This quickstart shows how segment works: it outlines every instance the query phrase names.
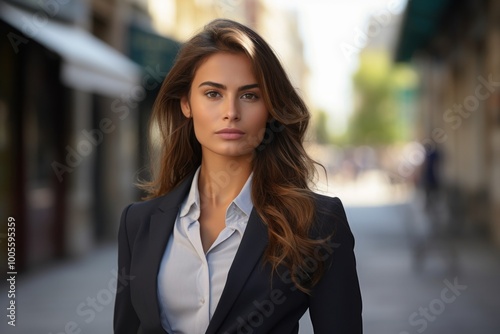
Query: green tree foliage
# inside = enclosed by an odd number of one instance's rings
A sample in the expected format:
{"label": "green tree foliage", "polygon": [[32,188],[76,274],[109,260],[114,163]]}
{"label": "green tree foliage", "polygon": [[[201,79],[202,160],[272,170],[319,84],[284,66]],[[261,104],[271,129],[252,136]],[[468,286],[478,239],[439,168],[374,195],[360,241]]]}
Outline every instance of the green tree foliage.
{"label": "green tree foliage", "polygon": [[403,111],[397,97],[402,91],[413,88],[416,80],[414,72],[406,68],[392,66],[390,56],[386,51],[379,51],[365,50],[360,56],[359,68],[353,79],[355,91],[355,110],[349,122],[348,135],[350,143],[357,145],[379,145],[390,144],[403,139],[405,134]]}

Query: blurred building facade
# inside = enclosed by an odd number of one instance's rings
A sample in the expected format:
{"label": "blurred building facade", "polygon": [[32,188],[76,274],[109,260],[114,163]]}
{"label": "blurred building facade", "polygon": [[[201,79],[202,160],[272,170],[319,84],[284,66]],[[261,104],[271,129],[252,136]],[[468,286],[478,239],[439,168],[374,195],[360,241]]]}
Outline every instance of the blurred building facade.
{"label": "blurred building facade", "polygon": [[259,0],[157,0],[149,0],[149,12],[153,20],[154,26],[163,34],[171,36],[184,42],[197,32],[202,29],[205,24],[217,18],[227,18],[232,19],[255,28],[259,4]]}
{"label": "blurred building facade", "polygon": [[438,150],[440,158],[438,174],[449,205],[450,221],[466,233],[476,233],[490,237],[500,247],[500,43],[500,2],[492,0],[427,1],[409,1],[406,11],[395,56],[396,61],[411,61],[419,73],[421,82],[419,96],[417,130],[419,142],[429,151]]}
{"label": "blurred building facade", "polygon": [[[85,0],[60,1],[0,0],[0,27],[2,34],[0,64],[0,116],[1,120],[0,164],[0,210],[5,217],[12,216],[18,221],[16,233],[18,270],[34,268],[54,259],[85,254],[101,241],[115,239],[120,213],[125,204],[138,199],[140,195],[134,186],[139,166],[143,164],[144,130],[150,103],[175,57],[179,43],[155,33],[145,1]],[[158,62],[153,56],[162,57]]]}
{"label": "blurred building facade", "polygon": [[[306,89],[309,72],[304,56],[304,47],[302,38],[299,31],[298,13],[294,10],[285,8],[277,5],[275,1],[271,0],[262,0],[258,10],[258,19],[256,28],[262,35],[275,51],[282,62],[289,77],[292,83],[299,93],[306,101],[307,105],[312,107],[312,102]],[[314,107],[310,109],[314,112]]]}

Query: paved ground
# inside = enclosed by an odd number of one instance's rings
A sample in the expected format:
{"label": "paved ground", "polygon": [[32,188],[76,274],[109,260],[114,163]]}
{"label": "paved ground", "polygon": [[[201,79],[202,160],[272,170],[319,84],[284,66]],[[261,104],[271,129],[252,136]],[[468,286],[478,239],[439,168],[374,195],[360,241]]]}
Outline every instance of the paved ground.
{"label": "paved ground", "polygon": [[[482,240],[463,240],[455,242],[457,253],[457,266],[451,268],[446,247],[438,242],[424,254],[421,271],[416,271],[412,264],[412,247],[419,224],[425,224],[425,217],[421,217],[421,211],[406,203],[371,206],[361,206],[357,202],[355,206],[348,206],[347,211],[356,240],[358,267],[364,302],[364,322],[365,334],[411,334],[415,333],[438,334],[450,333],[457,334],[496,334],[500,332],[500,253]],[[59,263],[42,271],[35,272],[18,280],[17,293],[17,327],[7,326],[5,315],[0,325],[0,333],[45,334],[77,333],[100,334],[111,333],[113,298],[110,287],[114,286],[116,254],[115,245],[107,245],[97,250],[86,258],[75,262]],[[307,317],[302,320],[301,334],[313,333]],[[6,293],[2,292],[0,298],[2,305],[6,305]],[[3,284],[0,291],[6,291]]]}
{"label": "paved ground", "polygon": [[[500,281],[500,253],[478,240],[456,241],[457,264],[454,268],[448,257],[450,244],[446,247],[444,243],[429,244],[428,251],[424,257],[422,269],[417,272],[413,265],[412,247],[414,236],[411,226],[415,213],[407,204],[381,207],[355,208],[349,210],[349,214],[357,240],[357,252],[359,273],[364,301],[364,325],[366,333],[375,334],[411,334],[415,333],[440,334],[450,333],[459,334],[473,333],[496,334],[500,332],[500,289],[498,285]],[[449,286],[456,285],[453,292]]]}

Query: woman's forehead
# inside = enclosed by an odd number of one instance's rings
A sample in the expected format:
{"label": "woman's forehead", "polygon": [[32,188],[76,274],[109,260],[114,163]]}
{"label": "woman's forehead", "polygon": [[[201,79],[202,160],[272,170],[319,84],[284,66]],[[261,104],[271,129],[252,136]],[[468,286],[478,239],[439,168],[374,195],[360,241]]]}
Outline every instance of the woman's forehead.
{"label": "woman's forehead", "polygon": [[250,58],[245,53],[237,53],[219,52],[209,56],[198,66],[193,79],[193,84],[208,80],[220,83],[222,84],[235,83],[249,84],[248,80],[255,84],[257,81]]}

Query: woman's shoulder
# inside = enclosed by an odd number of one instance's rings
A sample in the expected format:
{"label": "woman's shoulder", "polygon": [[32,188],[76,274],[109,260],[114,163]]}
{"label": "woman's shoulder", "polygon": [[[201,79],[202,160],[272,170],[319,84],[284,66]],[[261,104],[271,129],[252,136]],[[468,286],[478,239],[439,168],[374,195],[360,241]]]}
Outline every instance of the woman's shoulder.
{"label": "woman's shoulder", "polygon": [[146,200],[130,204],[122,211],[127,221],[130,220],[134,221],[141,220],[154,214],[160,212],[165,212],[173,209],[177,209],[187,195],[192,179],[192,174],[183,180],[182,182],[169,192],[160,196]]}
{"label": "woman's shoulder", "polygon": [[343,211],[343,205],[341,199],[338,197],[334,197],[328,196],[324,194],[314,192],[313,195],[316,202],[318,204],[336,207],[338,209],[342,209]]}
{"label": "woman's shoulder", "polygon": [[151,216],[157,212],[160,206],[162,201],[162,197],[152,199],[148,200],[139,202],[134,202],[129,204],[123,209],[120,222],[120,228],[127,232],[127,234],[136,235],[141,226],[145,222],[149,221]]}
{"label": "woman's shoulder", "polygon": [[165,196],[158,197],[142,201],[134,202],[127,205],[124,209],[124,214],[129,218],[139,215],[140,216],[148,216],[154,213],[161,206]]}
{"label": "woman's shoulder", "polygon": [[322,194],[318,193],[314,193],[314,198],[316,209],[316,213],[318,217],[329,216],[336,216],[340,219],[347,220],[345,210],[342,201],[337,197],[332,197]]}
{"label": "woman's shoulder", "polygon": [[315,234],[319,237],[332,234],[338,238],[352,237],[352,233],[349,224],[347,216],[342,201],[337,197],[332,197],[314,192],[314,196],[316,211],[316,216],[314,230]]}

